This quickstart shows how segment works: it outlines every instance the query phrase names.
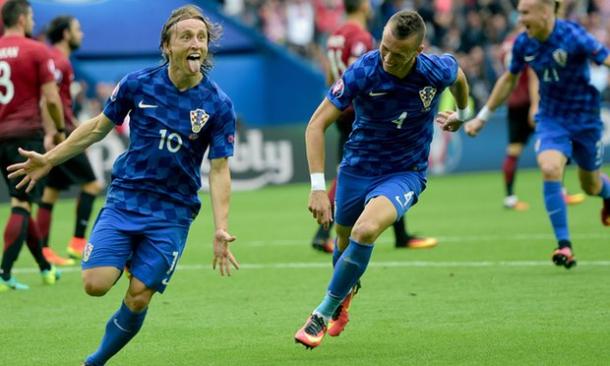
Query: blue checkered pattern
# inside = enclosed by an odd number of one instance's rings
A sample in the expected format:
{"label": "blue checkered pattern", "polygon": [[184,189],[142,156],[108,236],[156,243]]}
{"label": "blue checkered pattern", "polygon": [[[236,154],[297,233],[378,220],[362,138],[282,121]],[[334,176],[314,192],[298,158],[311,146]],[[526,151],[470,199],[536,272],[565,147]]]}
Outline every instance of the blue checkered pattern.
{"label": "blue checkered pattern", "polygon": [[589,59],[601,65],[608,55],[610,51],[578,24],[569,21],[557,20],[551,34],[547,40],[541,42],[522,33],[517,38],[514,45],[510,72],[516,74],[522,71],[527,63],[535,71],[540,81],[540,103],[537,121],[541,121],[549,117],[554,120],[566,123],[593,124],[600,124],[600,94],[590,83]]}
{"label": "blue checkered pattern", "polygon": [[338,109],[343,110],[353,103],[356,114],[352,132],[344,148],[344,157],[340,167],[358,175],[375,176],[408,171],[426,171],[428,164],[429,149],[433,134],[433,120],[437,112],[440,96],[445,88],[456,81],[458,66],[456,60],[450,55],[439,56],[422,54],[418,56],[413,70],[403,79],[399,79],[387,73],[383,70],[380,52],[376,50],[368,53],[352,64],[329,91],[327,97]]}
{"label": "blue checkered pattern", "polygon": [[[127,75],[119,84],[107,102],[103,113],[116,124],[121,125],[129,112],[130,119],[130,147],[116,161],[113,168],[112,181],[106,205],[162,218],[174,222],[190,222],[198,212],[201,204],[197,194],[201,186],[200,166],[205,152],[209,146],[209,159],[233,156],[235,127],[235,115],[231,101],[217,85],[206,78],[196,87],[181,92],[169,80],[167,65],[146,69]],[[199,127],[195,124],[191,114],[198,121]]]}

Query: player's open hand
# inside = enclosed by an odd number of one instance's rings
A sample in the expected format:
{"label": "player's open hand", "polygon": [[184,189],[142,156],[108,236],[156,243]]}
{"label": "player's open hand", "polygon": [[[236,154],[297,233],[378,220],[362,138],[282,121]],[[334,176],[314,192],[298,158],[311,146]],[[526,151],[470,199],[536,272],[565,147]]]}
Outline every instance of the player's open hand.
{"label": "player's open hand", "polygon": [[231,274],[231,264],[235,269],[239,269],[239,265],[229,248],[229,243],[235,241],[236,237],[231,235],[226,231],[222,229],[218,229],[215,234],[213,246],[214,252],[214,256],[212,266],[215,271],[218,264],[221,276],[225,275],[230,276]]}
{"label": "player's open hand", "polygon": [[446,112],[441,112],[436,116],[436,121],[444,131],[452,132],[456,132],[460,128],[464,121],[460,121],[457,117],[457,112],[445,111]]}
{"label": "player's open hand", "polygon": [[332,213],[330,201],[328,195],[326,191],[319,190],[315,190],[310,193],[308,208],[309,210],[320,225],[323,225],[326,230],[330,224],[332,220]]}
{"label": "player's open hand", "polygon": [[16,186],[17,190],[26,187],[26,192],[30,192],[38,181],[49,173],[52,167],[52,166],[44,156],[34,151],[30,151],[19,148],[19,154],[28,159],[24,162],[11,165],[7,168],[9,173],[8,178],[12,179],[24,176]]}
{"label": "player's open hand", "polygon": [[486,122],[479,118],[474,118],[466,123],[464,126],[465,131],[469,136],[474,137],[481,131],[485,124],[485,123]]}

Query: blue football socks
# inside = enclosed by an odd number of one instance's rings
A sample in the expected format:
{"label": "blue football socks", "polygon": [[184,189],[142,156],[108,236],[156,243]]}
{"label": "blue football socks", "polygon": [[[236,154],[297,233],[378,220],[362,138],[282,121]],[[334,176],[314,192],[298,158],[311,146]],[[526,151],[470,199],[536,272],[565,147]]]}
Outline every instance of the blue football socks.
{"label": "blue football socks", "polygon": [[105,332],[98,350],[87,358],[86,364],[93,366],[104,365],[109,359],[126,345],[139,331],[143,323],[147,310],[139,313],[132,312],[123,302],[119,310],[113,314],[107,323]]}
{"label": "blue football socks", "polygon": [[360,244],[350,238],[350,242],[348,246],[336,263],[331,281],[328,288],[328,291],[322,302],[314,311],[314,313],[321,315],[327,322],[340,304],[365,271],[368,265],[373,249],[373,245]]}
{"label": "blue football socks", "polygon": [[567,219],[567,214],[566,205],[562,193],[562,184],[558,181],[544,181],[543,190],[546,209],[550,219],[557,241],[570,241]]}

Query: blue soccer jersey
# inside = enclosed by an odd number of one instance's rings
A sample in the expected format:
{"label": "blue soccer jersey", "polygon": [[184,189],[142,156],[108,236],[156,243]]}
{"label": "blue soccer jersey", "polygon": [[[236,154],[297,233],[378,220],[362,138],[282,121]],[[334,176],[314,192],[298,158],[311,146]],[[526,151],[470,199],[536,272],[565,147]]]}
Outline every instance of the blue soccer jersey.
{"label": "blue soccer jersey", "polygon": [[217,85],[205,77],[199,85],[185,91],[179,91],[169,79],[167,64],[129,74],[123,78],[107,102],[103,112],[115,124],[120,125],[129,113],[130,147],[116,161],[113,167],[112,180],[107,197],[107,206],[114,207],[147,215],[152,215],[170,222],[190,222],[197,214],[201,205],[197,193],[201,186],[200,166],[205,152],[209,146],[209,160],[234,155],[235,115],[231,101]]}
{"label": "blue soccer jersey", "polygon": [[375,176],[408,171],[426,171],[428,164],[429,149],[433,134],[433,120],[437,112],[440,96],[446,87],[453,84],[457,78],[458,64],[452,55],[441,56],[420,54],[411,72],[404,79],[399,79],[383,70],[379,49],[366,54],[351,65],[327,93],[327,97],[338,109],[343,110],[353,103],[356,115],[352,131],[345,146],[341,168],[360,175]]}
{"label": "blue soccer jersey", "polygon": [[525,32],[519,35],[514,44],[512,60],[509,71],[514,74],[521,72],[528,63],[535,72],[540,82],[539,92],[540,96],[539,113],[537,119],[543,121],[549,118],[561,122],[585,124],[600,124],[600,94],[590,82],[589,59],[600,65],[607,58],[609,51],[579,25],[570,21],[557,20],[549,38],[543,42],[529,37]]}

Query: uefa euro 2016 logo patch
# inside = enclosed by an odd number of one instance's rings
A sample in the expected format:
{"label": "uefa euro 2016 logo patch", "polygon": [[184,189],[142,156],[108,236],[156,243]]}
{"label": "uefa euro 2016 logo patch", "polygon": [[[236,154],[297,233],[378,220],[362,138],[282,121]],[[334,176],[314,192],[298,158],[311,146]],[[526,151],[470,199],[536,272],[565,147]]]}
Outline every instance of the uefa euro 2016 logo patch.
{"label": "uefa euro 2016 logo patch", "polygon": [[88,242],[85,247],[83,251],[83,255],[82,260],[83,262],[87,262],[89,259],[93,249],[93,244],[89,242]]}
{"label": "uefa euro 2016 logo patch", "polygon": [[341,97],[344,91],[344,83],[342,79],[340,79],[336,81],[332,88],[331,92],[333,96],[337,97]]}
{"label": "uefa euro 2016 logo patch", "polygon": [[199,133],[204,126],[207,122],[210,116],[206,112],[205,110],[201,109],[197,108],[199,109],[191,110],[190,113],[190,120],[192,128],[192,132],[195,133]]}
{"label": "uefa euro 2016 logo patch", "polygon": [[436,94],[436,88],[435,88],[431,86],[427,86],[425,87],[419,91],[419,95],[425,110],[426,112],[430,107],[432,102]]}

